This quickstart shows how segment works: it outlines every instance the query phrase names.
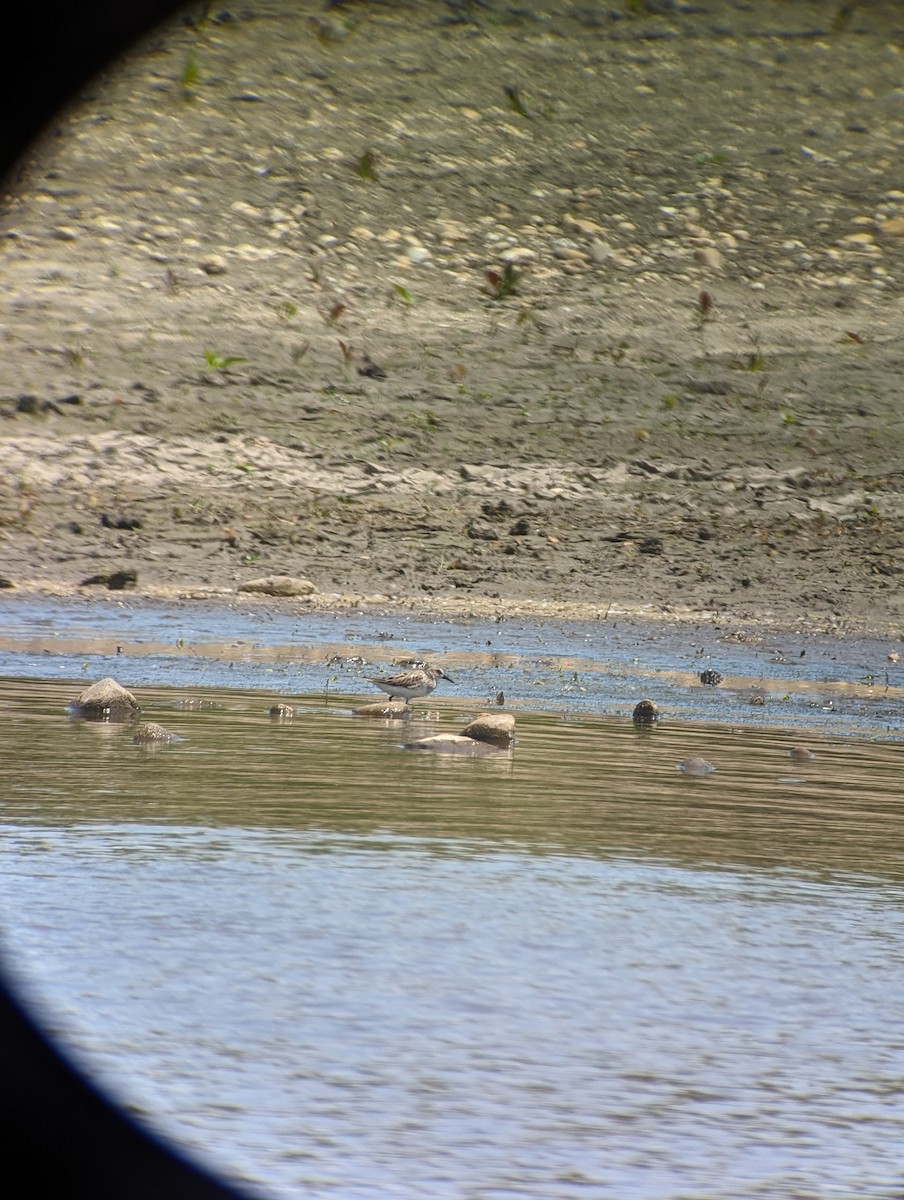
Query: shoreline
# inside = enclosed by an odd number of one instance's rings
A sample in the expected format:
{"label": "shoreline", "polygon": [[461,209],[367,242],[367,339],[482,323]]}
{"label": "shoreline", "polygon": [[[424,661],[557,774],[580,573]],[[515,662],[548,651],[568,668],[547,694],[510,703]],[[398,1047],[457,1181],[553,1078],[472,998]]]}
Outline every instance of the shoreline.
{"label": "shoreline", "polygon": [[116,590],[93,588],[59,582],[23,581],[0,591],[0,612],[5,599],[24,603],[35,597],[103,604],[129,602],[140,607],[183,602],[222,606],[226,610],[269,608],[284,615],[300,615],[309,612],[325,615],[359,614],[415,616],[426,621],[493,621],[522,620],[540,624],[549,621],[601,624],[623,622],[660,628],[670,623],[680,627],[708,627],[733,640],[752,642],[771,633],[804,636],[818,635],[836,639],[870,638],[891,643],[904,642],[904,628],[899,624],[879,624],[864,618],[848,616],[831,621],[813,615],[792,621],[778,613],[765,611],[755,616],[681,606],[631,605],[612,602],[605,605],[550,599],[506,599],[469,594],[425,597],[379,593],[317,592],[302,596],[284,596],[202,584],[133,587]]}

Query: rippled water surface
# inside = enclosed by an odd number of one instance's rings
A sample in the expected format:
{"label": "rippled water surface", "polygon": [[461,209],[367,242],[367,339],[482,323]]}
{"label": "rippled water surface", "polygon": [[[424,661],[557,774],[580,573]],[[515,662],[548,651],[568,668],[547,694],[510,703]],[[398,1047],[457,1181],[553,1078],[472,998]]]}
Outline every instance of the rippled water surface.
{"label": "rippled water surface", "polygon": [[[185,738],[154,753],[133,744],[131,729],[69,721],[64,708],[83,684],[8,678],[0,683],[0,828],[4,868],[0,887],[7,954],[46,1021],[127,1105],[224,1173],[274,1197],[596,1198],[886,1196],[900,1191],[904,1089],[904,743],[832,735],[672,722],[651,730],[587,713],[520,712],[513,756],[449,759],[402,751],[399,744],[417,733],[459,728],[470,709],[449,696],[416,706],[426,717],[401,728],[353,717],[342,697],[303,699],[293,720],[275,723],[267,713],[274,696],[249,690],[141,690],[144,714]],[[717,766],[707,778],[682,775],[675,766],[693,753]],[[791,762],[789,748],[810,747],[812,761]]]}

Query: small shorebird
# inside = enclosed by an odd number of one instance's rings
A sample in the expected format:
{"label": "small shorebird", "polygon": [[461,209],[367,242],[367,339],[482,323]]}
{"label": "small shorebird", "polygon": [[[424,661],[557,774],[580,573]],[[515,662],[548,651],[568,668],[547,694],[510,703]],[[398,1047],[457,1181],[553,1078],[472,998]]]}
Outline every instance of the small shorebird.
{"label": "small shorebird", "polygon": [[435,690],[438,678],[455,683],[440,667],[424,667],[419,669],[406,670],[390,676],[367,677],[369,681],[392,697],[402,697],[407,704],[413,698],[425,697]]}

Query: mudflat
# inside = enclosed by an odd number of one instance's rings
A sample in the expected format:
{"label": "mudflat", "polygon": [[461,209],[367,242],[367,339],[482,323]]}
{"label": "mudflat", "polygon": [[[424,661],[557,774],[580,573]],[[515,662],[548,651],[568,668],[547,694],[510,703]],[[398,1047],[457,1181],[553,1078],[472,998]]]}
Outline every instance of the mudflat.
{"label": "mudflat", "polygon": [[59,591],[132,584],[149,595],[229,593],[256,576],[283,575],[311,580],[320,606],[380,599],[438,612],[531,610],[660,613],[901,635],[904,630],[904,174],[904,14],[896,3],[778,2],[434,3],[281,4],[265,0],[242,11],[199,6],[147,39],[71,105],[5,183],[0,216],[3,344],[0,365],[0,575],[15,588]]}

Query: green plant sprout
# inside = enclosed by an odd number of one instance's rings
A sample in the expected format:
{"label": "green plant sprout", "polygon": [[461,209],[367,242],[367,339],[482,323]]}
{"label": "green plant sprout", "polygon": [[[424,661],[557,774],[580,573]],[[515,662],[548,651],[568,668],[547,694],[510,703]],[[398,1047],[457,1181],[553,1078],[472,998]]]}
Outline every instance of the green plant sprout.
{"label": "green plant sprout", "polygon": [[189,53],[185,60],[180,77],[180,82],[186,96],[191,97],[193,92],[200,80],[200,70],[197,59],[194,53]]}
{"label": "green plant sprout", "polygon": [[522,94],[519,88],[513,85],[505,85],[503,90],[508,102],[509,107],[520,116],[529,119],[533,119],[533,115],[522,98]]}
{"label": "green plant sprout", "polygon": [[484,293],[494,300],[501,301],[516,293],[518,284],[521,276],[511,262],[506,262],[500,271],[493,269],[487,269],[484,273],[485,278]]}
{"label": "green plant sprout", "polygon": [[278,317],[287,323],[296,317],[298,313],[298,308],[296,304],[291,301],[287,300],[277,304],[275,310]]}
{"label": "green plant sprout", "polygon": [[366,148],[352,163],[352,168],[355,174],[362,180],[368,182],[378,182],[379,178],[376,167],[376,155],[370,148]]}
{"label": "green plant sprout", "polygon": [[702,333],[704,327],[714,319],[714,303],[711,294],[704,290],[699,293],[693,309],[693,323],[695,328]]}
{"label": "green plant sprout", "polygon": [[246,358],[239,356],[221,356],[211,351],[204,351],[204,358],[207,365],[210,369],[222,372],[227,372],[232,365],[247,362]]}
{"label": "green plant sprout", "polygon": [[397,283],[393,284],[389,294],[390,301],[398,301],[406,307],[412,307],[414,304],[414,299],[410,291],[403,285]]}

